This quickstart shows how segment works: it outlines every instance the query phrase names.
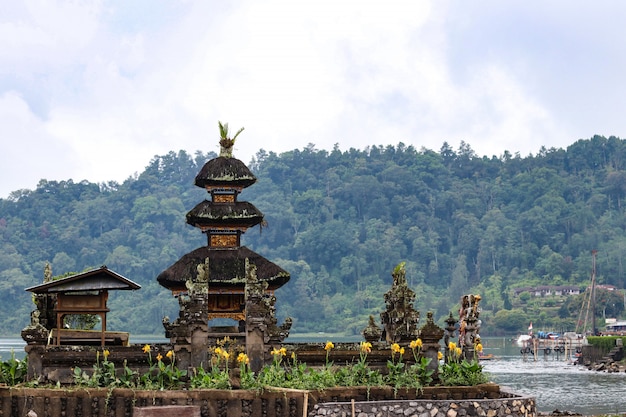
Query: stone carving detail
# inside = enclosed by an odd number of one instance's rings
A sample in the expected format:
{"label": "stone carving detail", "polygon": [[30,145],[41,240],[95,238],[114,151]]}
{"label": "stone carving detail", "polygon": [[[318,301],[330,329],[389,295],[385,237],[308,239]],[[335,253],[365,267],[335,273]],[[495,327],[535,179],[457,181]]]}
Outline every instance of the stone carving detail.
{"label": "stone carving detail", "polygon": [[447,325],[445,329],[444,342],[444,348],[445,350],[444,359],[447,363],[449,361],[451,353],[450,351],[449,344],[452,340],[456,331],[456,327],[457,323],[456,318],[455,320],[451,311],[448,318],[445,321]]}
{"label": "stone carving detail", "polygon": [[440,347],[440,341],[444,335],[444,329],[441,328],[434,323],[432,312],[427,312],[427,322],[420,330],[420,337],[423,343],[421,352],[422,356],[432,359],[428,365],[428,369],[433,371],[432,377],[436,384],[439,380],[438,372],[439,364],[438,354]]}
{"label": "stone carving detail", "polygon": [[377,342],[381,340],[382,330],[376,325],[375,320],[373,315],[370,315],[369,318],[368,326],[363,329],[362,333],[365,340],[371,343]]}
{"label": "stone carving detail", "polygon": [[481,322],[479,318],[481,310],[479,303],[481,299],[480,295],[473,295],[464,295],[461,300],[461,306],[459,312],[459,320],[460,324],[459,329],[459,345],[462,349],[464,358],[468,360],[473,360],[475,357],[475,345],[480,343],[479,331]]}
{"label": "stone carving detail", "polygon": [[49,330],[44,327],[39,321],[40,313],[38,309],[31,312],[31,321],[29,325],[24,328],[21,332],[22,339],[28,344],[45,344],[47,340],[49,334]]}
{"label": "stone carving detail", "polygon": [[[31,319],[30,324],[23,329],[21,333],[23,340],[30,344],[46,344],[51,330],[56,327],[56,317],[55,312],[56,298],[56,294],[33,294],[33,300],[37,308],[31,312]],[[44,283],[52,281],[52,270],[50,264],[46,263],[44,270]]]}
{"label": "stone carving detail", "polygon": [[162,321],[165,331],[166,337],[172,339],[172,344],[177,339],[181,339],[186,340],[194,326],[201,326],[208,327],[207,322],[208,322],[207,315],[206,301],[201,297],[196,297],[192,298],[186,295],[182,294],[178,296],[179,306],[179,317],[174,320],[174,322],[170,322],[170,318],[166,315]]}
{"label": "stone carving detail", "polygon": [[200,296],[200,297],[208,295],[209,264],[209,260],[208,256],[205,260],[205,262],[197,265],[197,275],[195,280],[187,280],[185,284],[188,291],[189,297],[194,298]]}
{"label": "stone carving detail", "polygon": [[245,263],[246,279],[246,285],[245,296],[246,302],[246,317],[247,331],[258,330],[263,334],[263,341],[270,344],[281,343],[289,334],[292,323],[292,318],[287,318],[279,327],[276,317],[276,308],[275,310],[276,297],[272,294],[267,294],[267,282],[258,280],[256,272],[256,266],[246,259]]}
{"label": "stone carving detail", "polygon": [[192,295],[180,294],[178,298],[179,302],[179,316],[172,324],[167,316],[163,318],[162,323],[165,330],[165,335],[171,342],[174,346],[174,350],[177,356],[177,362],[180,369],[184,369],[191,366],[197,368],[208,366],[208,295],[199,291]]}
{"label": "stone carving detail", "polygon": [[162,323],[165,329],[166,337],[171,339],[172,343],[189,343],[189,339],[195,330],[208,331],[208,290],[209,268],[209,258],[206,258],[204,263],[197,265],[197,275],[195,280],[187,280],[186,285],[188,292],[187,294],[179,294],[178,298],[179,304],[179,317],[171,324],[168,316],[164,317]]}
{"label": "stone carving detail", "polygon": [[50,265],[47,261],[46,264],[44,268],[44,283],[48,283],[48,282],[52,281],[52,270]]}
{"label": "stone carving detail", "polygon": [[393,279],[393,283],[391,289],[383,295],[386,306],[386,310],[380,314],[383,327],[383,331],[381,336],[381,340],[385,340],[390,343],[408,342],[417,338],[418,334],[417,325],[421,314],[413,308],[413,302],[415,298],[415,293],[408,286],[406,280],[405,263],[402,262],[394,268],[392,275]]}

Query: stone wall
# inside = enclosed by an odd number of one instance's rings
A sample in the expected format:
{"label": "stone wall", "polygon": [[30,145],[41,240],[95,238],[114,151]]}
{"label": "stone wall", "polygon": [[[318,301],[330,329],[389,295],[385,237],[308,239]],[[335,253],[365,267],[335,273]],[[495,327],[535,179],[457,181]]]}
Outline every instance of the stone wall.
{"label": "stone wall", "polygon": [[[60,346],[28,345],[24,348],[27,356],[29,380],[38,379],[40,384],[54,384],[58,382],[62,384],[69,384],[73,382],[73,368],[78,367],[90,374],[97,360],[101,361],[104,359],[102,355],[103,348],[98,346]],[[173,349],[172,345],[164,344],[153,344],[150,355],[144,352],[141,345],[123,346],[107,346],[106,349],[110,352],[108,360],[114,363],[117,370],[122,370],[125,363],[129,368],[142,374],[150,370],[150,360],[155,361],[157,354],[166,355],[168,350]]]}
{"label": "stone wall", "polygon": [[485,384],[475,387],[427,387],[422,390],[394,390],[390,387],[366,387],[334,388],[321,391],[311,391],[280,389],[267,389],[262,392],[246,390],[186,390],[154,391],[123,389],[93,389],[75,388],[57,389],[0,387],[0,417],[10,417],[26,416],[31,410],[38,416],[93,417],[132,417],[136,408],[155,407],[190,406],[199,408],[201,417],[238,417],[247,416],[300,417],[307,414],[312,417],[321,416],[382,416],[459,417],[470,416],[493,417],[497,416],[526,417],[537,416],[534,399],[503,392],[494,384]]}
{"label": "stone wall", "polygon": [[502,416],[511,417],[533,417],[538,415],[534,398],[514,396],[510,398],[463,400],[459,401],[447,400],[398,400],[376,401],[357,401],[334,403],[319,403],[315,405],[312,411],[308,413],[308,417],[345,417],[349,416],[368,417],[465,417],[473,416],[490,417]]}

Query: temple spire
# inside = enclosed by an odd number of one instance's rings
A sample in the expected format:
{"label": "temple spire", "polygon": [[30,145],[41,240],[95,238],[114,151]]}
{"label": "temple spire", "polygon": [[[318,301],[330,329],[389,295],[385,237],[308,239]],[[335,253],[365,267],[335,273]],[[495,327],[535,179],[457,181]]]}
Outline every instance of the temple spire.
{"label": "temple spire", "polygon": [[237,131],[233,138],[228,137],[229,131],[228,123],[223,124],[218,120],[218,125],[220,133],[220,157],[232,158],[232,152],[235,141],[237,137],[245,128],[243,127]]}

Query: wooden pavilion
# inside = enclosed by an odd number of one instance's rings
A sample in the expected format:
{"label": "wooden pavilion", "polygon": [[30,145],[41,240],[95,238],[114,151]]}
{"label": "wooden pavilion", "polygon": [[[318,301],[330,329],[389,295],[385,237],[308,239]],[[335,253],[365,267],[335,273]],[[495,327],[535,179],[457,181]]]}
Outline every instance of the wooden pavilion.
{"label": "wooden pavilion", "polygon": [[68,343],[75,344],[89,344],[94,342],[94,332],[74,331],[63,328],[63,318],[67,315],[90,314],[98,315],[101,320],[101,329],[98,335],[101,347],[107,343],[112,344],[128,344],[128,337],[118,332],[106,332],[106,315],[110,311],[107,306],[108,294],[109,290],[138,290],[141,286],[104,266],[99,268],[27,288],[26,290],[38,295],[47,295],[57,299],[51,304],[55,304],[54,311],[56,315],[56,328],[51,330],[52,339],[55,345],[59,345]]}

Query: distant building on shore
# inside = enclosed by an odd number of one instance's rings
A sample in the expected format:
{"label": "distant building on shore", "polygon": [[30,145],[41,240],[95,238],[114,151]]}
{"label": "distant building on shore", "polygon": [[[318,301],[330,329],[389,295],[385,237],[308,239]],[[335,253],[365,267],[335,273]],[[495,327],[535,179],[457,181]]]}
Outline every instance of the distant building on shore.
{"label": "distant building on shore", "polygon": [[528,287],[514,288],[514,294],[517,298],[521,293],[526,292],[530,293],[533,297],[560,296],[567,296],[576,295],[580,294],[580,286],[562,285],[558,286],[542,285],[543,286]]}

